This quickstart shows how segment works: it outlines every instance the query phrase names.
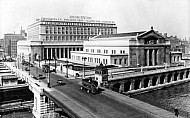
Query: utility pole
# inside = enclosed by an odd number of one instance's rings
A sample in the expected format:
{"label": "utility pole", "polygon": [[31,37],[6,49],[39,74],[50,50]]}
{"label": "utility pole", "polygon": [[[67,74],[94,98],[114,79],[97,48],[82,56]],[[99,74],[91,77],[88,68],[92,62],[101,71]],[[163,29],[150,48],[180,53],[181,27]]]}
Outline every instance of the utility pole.
{"label": "utility pole", "polygon": [[19,57],[20,55],[17,56],[18,64],[18,70],[19,68],[19,60],[20,58]]}
{"label": "utility pole", "polygon": [[87,58],[86,57],[82,57],[82,60],[84,60],[83,69],[83,79],[85,79],[85,61]]}
{"label": "utility pole", "polygon": [[68,57],[66,63],[67,63],[66,68],[66,78],[68,78]]}
{"label": "utility pole", "polygon": [[22,72],[23,70],[23,66],[24,62],[23,64],[24,60],[24,56],[22,56]]}
{"label": "utility pole", "polygon": [[47,85],[50,89],[50,58],[49,60],[49,65],[48,74],[48,78],[47,83],[48,81]]}
{"label": "utility pole", "polygon": [[30,55],[32,54],[29,54],[29,76],[30,74]]}
{"label": "utility pole", "polygon": [[17,60],[17,54],[15,54],[15,67],[17,68],[16,62]]}
{"label": "utility pole", "polygon": [[40,54],[39,56],[39,68],[40,66]]}
{"label": "utility pole", "polygon": [[56,52],[55,55],[54,59],[55,57],[55,74],[56,72]]}

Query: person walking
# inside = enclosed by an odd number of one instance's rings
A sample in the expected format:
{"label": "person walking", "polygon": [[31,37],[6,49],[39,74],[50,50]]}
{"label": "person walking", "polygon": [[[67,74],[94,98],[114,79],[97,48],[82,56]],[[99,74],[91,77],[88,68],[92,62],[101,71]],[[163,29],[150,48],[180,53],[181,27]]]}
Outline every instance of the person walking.
{"label": "person walking", "polygon": [[174,110],[175,116],[179,117],[177,116],[179,116],[179,111],[177,107],[175,107]]}

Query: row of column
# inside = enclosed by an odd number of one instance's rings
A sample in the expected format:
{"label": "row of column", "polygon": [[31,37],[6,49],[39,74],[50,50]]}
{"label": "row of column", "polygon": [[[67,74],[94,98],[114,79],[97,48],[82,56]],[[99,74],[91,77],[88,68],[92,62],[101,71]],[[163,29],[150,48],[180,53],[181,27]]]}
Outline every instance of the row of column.
{"label": "row of column", "polygon": [[145,56],[146,62],[145,66],[152,66],[160,64],[158,63],[159,59],[158,60],[159,55],[158,54],[159,50],[157,49],[146,49],[145,52]]}
{"label": "row of column", "polygon": [[[145,81],[144,80],[146,79],[142,79],[137,86],[139,87],[136,89],[135,86],[136,81],[133,80],[130,82],[129,91],[140,89],[152,86],[157,86],[160,84],[170,83],[171,82],[181,80],[188,78],[190,78],[190,74],[189,71],[185,70],[187,71],[184,71],[180,73],[178,73],[178,74],[175,78],[175,74],[177,73],[172,73],[170,77],[171,78],[167,78],[169,77],[169,74],[165,76],[161,75],[157,77],[156,82],[156,83],[157,84],[153,85],[153,80],[155,77],[150,78],[148,82],[148,86],[143,86],[145,85]],[[124,87],[124,83],[123,82],[120,86],[119,91],[124,91],[125,93],[124,89],[125,85]],[[181,77],[181,73],[183,73],[182,79]],[[161,82],[161,77],[163,80],[163,82]],[[169,83],[168,80],[168,79],[170,79]],[[163,77],[165,78],[162,78]]]}
{"label": "row of column", "polygon": [[42,59],[54,59],[55,57],[58,58],[71,58],[71,51],[81,51],[84,49],[81,47],[67,47],[65,48],[44,48],[43,51],[43,55]]}

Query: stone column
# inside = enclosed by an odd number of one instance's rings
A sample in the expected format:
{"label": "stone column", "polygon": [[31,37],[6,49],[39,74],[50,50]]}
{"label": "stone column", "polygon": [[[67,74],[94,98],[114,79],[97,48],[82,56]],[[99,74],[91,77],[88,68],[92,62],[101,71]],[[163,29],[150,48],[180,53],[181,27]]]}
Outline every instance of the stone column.
{"label": "stone column", "polygon": [[69,60],[70,50],[69,52],[70,48],[71,47],[68,47],[67,52],[67,57]]}
{"label": "stone column", "polygon": [[180,80],[180,73],[178,73],[177,77],[177,81]]}
{"label": "stone column", "polygon": [[140,89],[143,88],[144,88],[144,80],[145,79],[141,80],[139,87]]}
{"label": "stone column", "polygon": [[157,78],[156,85],[159,85],[160,83],[160,77],[162,76],[160,76]]}
{"label": "stone column", "polygon": [[189,74],[188,73],[188,78],[190,78],[190,70],[188,70]]}
{"label": "stone column", "polygon": [[119,93],[122,93],[124,90],[124,84],[122,82],[119,88]]}
{"label": "stone column", "polygon": [[186,75],[187,71],[185,70],[183,75],[183,79],[186,79]]}
{"label": "stone column", "polygon": [[159,55],[160,57],[159,53],[159,49],[158,48],[156,57],[157,59],[157,65],[160,65]]}
{"label": "stone column", "polygon": [[54,49],[50,48],[50,59],[54,58],[53,57],[53,50]]}
{"label": "stone column", "polygon": [[134,90],[134,81],[132,81],[130,85],[130,91],[133,90]]}
{"label": "stone column", "polygon": [[61,58],[61,49],[63,48],[59,48],[59,58]]}
{"label": "stone column", "polygon": [[167,83],[168,78],[167,75],[166,75],[164,79],[164,84]]}
{"label": "stone column", "polygon": [[155,63],[155,50],[153,48],[152,53],[152,64],[154,67]]}
{"label": "stone column", "polygon": [[147,66],[149,66],[149,50],[147,50],[146,55]]}
{"label": "stone column", "polygon": [[46,48],[46,59],[48,59],[49,58],[48,51],[49,48]]}
{"label": "stone column", "polygon": [[172,73],[171,80],[172,81],[174,81],[174,74],[176,73]]}
{"label": "stone column", "polygon": [[148,87],[152,86],[152,79],[151,77],[148,83]]}
{"label": "stone column", "polygon": [[63,48],[62,57],[65,58],[65,48]]}

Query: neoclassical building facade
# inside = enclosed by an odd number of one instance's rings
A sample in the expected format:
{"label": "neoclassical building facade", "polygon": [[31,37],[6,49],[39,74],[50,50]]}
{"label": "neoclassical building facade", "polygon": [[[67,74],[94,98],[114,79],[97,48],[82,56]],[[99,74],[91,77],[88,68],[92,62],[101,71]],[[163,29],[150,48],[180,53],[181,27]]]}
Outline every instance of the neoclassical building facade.
{"label": "neoclassical building facade", "polygon": [[27,40],[18,42],[18,56],[25,57],[26,57],[30,54],[31,54],[31,58],[33,61],[37,59],[44,60],[42,59],[46,59],[63,58],[69,58],[71,57],[70,52],[73,51],[82,51],[83,49],[83,41],[87,40],[91,37],[101,34],[106,35],[112,34],[116,34],[117,32],[117,27],[115,23],[113,22],[109,22],[93,20],[92,21],[91,17],[81,16],[73,16],[69,18],[71,19],[67,19],[45,18],[37,19],[36,22],[28,26],[27,31]]}
{"label": "neoclassical building facade", "polygon": [[163,65],[166,63],[170,64],[170,43],[166,41],[164,37],[159,33],[158,32],[153,30],[152,26],[150,31],[143,31],[137,32],[123,33],[108,35],[102,35],[94,37],[89,40],[84,42],[84,50],[82,51],[72,51],[71,54],[71,59],[74,60],[79,61],[83,61],[83,57],[86,57],[86,63],[98,65],[101,63],[108,65],[129,66],[129,67],[146,66],[150,66]]}

